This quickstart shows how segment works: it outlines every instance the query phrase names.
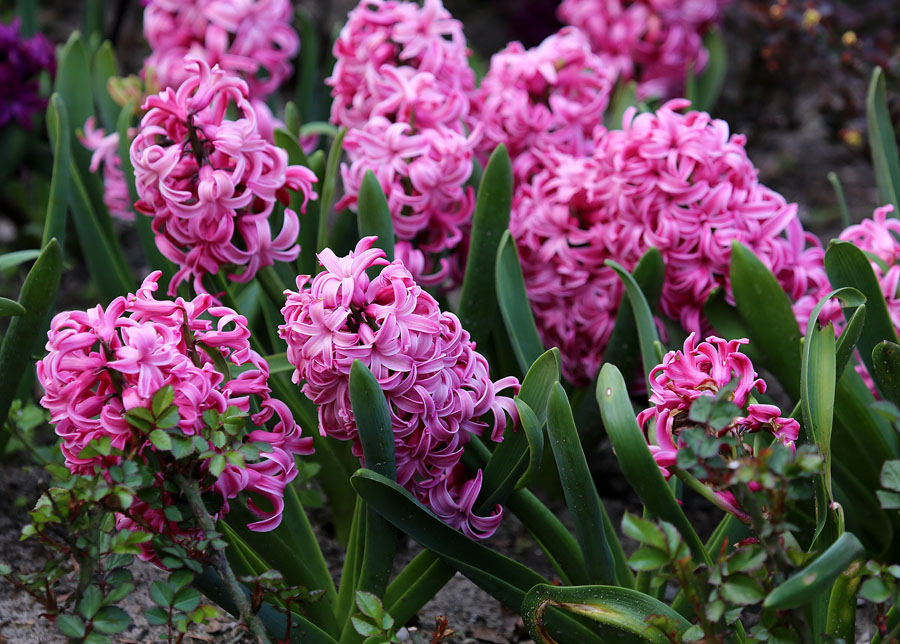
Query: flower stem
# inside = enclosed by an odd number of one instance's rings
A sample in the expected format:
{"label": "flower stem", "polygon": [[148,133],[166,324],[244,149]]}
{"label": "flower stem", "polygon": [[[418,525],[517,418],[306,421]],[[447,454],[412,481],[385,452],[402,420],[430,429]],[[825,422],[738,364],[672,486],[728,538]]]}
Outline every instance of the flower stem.
{"label": "flower stem", "polygon": [[[241,620],[256,638],[258,644],[270,644],[265,628],[257,615],[252,611],[249,601],[228,562],[223,548],[212,545],[213,553],[213,563],[225,585],[226,590],[237,608]],[[216,532],[212,518],[203,504],[200,490],[196,481],[187,478],[180,474],[176,474],[176,481],[189,502],[196,520],[205,534]]]}

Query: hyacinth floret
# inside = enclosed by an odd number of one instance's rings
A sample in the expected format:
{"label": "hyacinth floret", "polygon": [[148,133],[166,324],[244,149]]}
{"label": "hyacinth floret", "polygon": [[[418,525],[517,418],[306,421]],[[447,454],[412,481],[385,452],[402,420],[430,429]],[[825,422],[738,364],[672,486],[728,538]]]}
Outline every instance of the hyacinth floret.
{"label": "hyacinth floret", "polygon": [[[298,256],[299,221],[296,213],[286,208],[281,232],[273,238],[269,220],[276,202],[288,203],[288,190],[299,191],[305,200],[316,197],[311,185],[316,181],[314,173],[306,167],[289,165],[286,152],[265,139],[260,132],[258,116],[248,97],[247,83],[217,67],[210,68],[203,60],[193,59],[187,65],[194,73],[176,90],[169,88],[146,99],[144,116],[130,150],[139,200],[134,206],[140,212],[152,216],[156,242],[162,254],[180,267],[168,288],[172,295],[180,282],[192,275],[195,289],[204,293],[203,275],[216,273],[223,266],[230,270],[229,278],[241,282],[250,281],[259,269],[279,261],[291,261]],[[234,121],[225,117],[230,106],[240,115]]]}
{"label": "hyacinth floret", "polygon": [[586,33],[595,52],[603,56],[623,80],[637,80],[638,98],[675,98],[681,94],[688,69],[701,72],[708,62],[709,54],[703,44],[703,37],[709,27],[718,21],[721,11],[731,0],[563,0],[558,9],[558,15],[561,21],[579,28]]}
{"label": "hyacinth floret", "polygon": [[39,75],[46,70],[52,77],[55,73],[56,62],[54,45],[44,36],[39,33],[30,38],[24,38],[20,33],[20,22],[17,17],[9,24],[0,23],[0,128],[14,121],[26,129],[31,129],[33,115],[44,110],[47,104],[47,99],[41,96]]}
{"label": "hyacinth floret", "polygon": [[[125,458],[147,460],[151,453],[160,456],[144,432],[131,425],[124,414],[137,407],[150,408],[154,394],[171,385],[179,417],[178,429],[186,436],[199,436],[204,428],[204,413],[210,409],[223,414],[231,406],[249,414],[253,398],[259,411],[249,417],[256,428],[248,433],[247,440],[268,443],[269,449],[241,467],[230,462],[207,490],[220,496],[223,503],[216,519],[228,513],[228,501],[241,492],[251,492],[265,499],[270,508],[262,508],[250,498],[249,507],[260,519],[247,527],[260,532],[276,528],[282,519],[284,487],[297,476],[293,454],[312,454],[312,438],[303,437],[285,404],[271,397],[267,381],[270,372],[266,361],[250,347],[247,319],[228,308],[215,305],[211,296],[203,293],[191,300],[157,300],[154,296],[161,272],[150,273],[136,293],[114,299],[106,308],[99,305],[89,310],[61,312],[53,318],[46,345],[47,355],[37,363],[37,376],[45,392],[40,403],[48,409],[60,439],[67,469],[81,475],[106,474],[106,470]],[[118,517],[119,528],[151,528],[153,532],[191,538],[197,535],[181,533],[176,522],[167,520],[162,510],[136,499],[127,516]],[[82,452],[91,442],[106,438],[117,451],[107,455],[82,456]],[[231,377],[217,370],[213,356],[217,355],[240,374]],[[210,459],[198,461],[202,471],[208,472]],[[164,481],[160,472],[155,483],[163,490]],[[173,502],[170,492],[163,492],[164,502]],[[211,451],[222,451],[210,442]],[[143,554],[152,559],[151,550]]]}
{"label": "hyacinth floret", "polygon": [[513,162],[517,177],[527,179],[537,162],[533,153],[534,149],[554,149],[572,154],[590,154],[593,147],[593,130],[602,122],[616,78],[608,62],[593,53],[584,34],[576,28],[566,27],[546,38],[538,47],[527,49],[519,42],[512,42],[506,48],[492,56],[489,69],[473,99],[477,117],[483,126],[483,135],[478,149],[482,161],[501,143],[505,144]]}
{"label": "hyacinth floret", "polygon": [[[135,216],[131,206],[131,199],[119,155],[119,135],[116,131],[107,134],[103,128],[97,127],[95,118],[92,114],[85,123],[83,133],[79,133],[79,139],[86,148],[92,151],[91,162],[89,168],[91,172],[97,172],[102,166],[104,190],[104,203],[112,216],[127,221],[133,221]],[[133,135],[135,129],[129,128],[129,137]]]}
{"label": "hyacinth floret", "polygon": [[183,62],[188,58],[202,59],[211,67],[215,65],[245,79],[252,97],[264,98],[276,90],[292,71],[291,61],[299,50],[299,38],[292,26],[293,8],[288,0],[145,0],[143,23],[144,35],[153,51],[145,62],[145,72],[151,70],[158,87],[178,87],[193,73]]}
{"label": "hyacinth floret", "polygon": [[[347,257],[338,257],[328,248],[318,255],[325,270],[312,279],[306,275],[297,277],[298,292],[286,291],[287,301],[282,311],[286,322],[278,331],[288,344],[288,360],[295,368],[292,379],[317,406],[321,434],[353,443],[353,453],[362,460],[363,454],[349,394],[349,375],[352,364],[357,359],[367,366],[381,385],[391,413],[398,481],[444,521],[474,539],[492,535],[501,520],[502,510],[499,505],[487,516],[475,515],[474,504],[481,487],[481,472],[472,479],[460,461],[464,447],[472,435],[488,434],[492,441],[501,441],[508,417],[518,420],[512,399],[496,393],[507,388],[517,393],[519,382],[511,377],[492,382],[486,362],[455,315],[441,311],[435,299],[417,285],[408,269],[398,260],[388,264],[383,250],[373,247],[375,237],[365,237]],[[380,274],[370,279],[366,270],[381,266]],[[490,411],[494,422],[490,425],[480,418]]]}
{"label": "hyacinth floret", "polygon": [[[704,342],[698,342],[697,333],[691,333],[684,343],[682,350],[668,352],[661,363],[650,372],[651,406],[637,415],[637,421],[647,434],[651,452],[664,477],[669,478],[680,448],[679,432],[683,427],[695,424],[688,418],[691,404],[702,396],[713,396],[727,387],[734,387],[729,397],[735,405],[746,412],[746,416],[735,417],[719,434],[729,433],[738,437],[754,432],[765,431],[771,434],[782,444],[792,448],[799,435],[799,423],[794,419],[782,417],[777,406],[752,402],[753,392],[763,394],[767,384],[758,377],[749,358],[739,350],[741,346],[749,341],[745,339],[727,341],[712,335]],[[745,517],[731,492],[719,490],[716,494],[728,510],[741,517]]]}
{"label": "hyacinth floret", "polygon": [[703,306],[711,291],[722,286],[731,302],[730,265],[732,244],[736,240],[746,245],[765,263],[798,306],[798,320],[815,305],[814,295],[827,286],[820,246],[813,236],[805,234],[797,218],[797,206],[758,182],[756,169],[746,155],[744,136],[730,134],[726,123],[701,112],[680,113],[688,101],[674,99],[655,112],[638,114],[635,109],[626,110],[621,130],[596,129],[594,153],[589,156],[570,155],[553,149],[535,154],[542,165],[530,180],[516,188],[510,227],[521,254],[523,271],[538,325],[546,344],[559,346],[567,359],[566,376],[576,383],[588,382],[596,373],[613,326],[622,291],[614,272],[603,264],[612,258],[630,271],[649,248],[656,248],[662,254],[666,269],[659,309],[691,332],[704,329]]}

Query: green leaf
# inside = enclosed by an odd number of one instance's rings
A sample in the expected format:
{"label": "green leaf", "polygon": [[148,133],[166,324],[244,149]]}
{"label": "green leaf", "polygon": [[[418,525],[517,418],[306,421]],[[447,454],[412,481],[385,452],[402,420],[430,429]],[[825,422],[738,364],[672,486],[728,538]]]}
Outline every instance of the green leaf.
{"label": "green leaf", "polygon": [[61,614],[56,617],[56,625],[62,634],[72,638],[80,638],[84,636],[85,632],[85,626],[83,622],[78,616],[69,614]]}
{"label": "green leaf", "polygon": [[874,346],[872,358],[873,370],[872,374],[879,390],[885,399],[900,406],[900,347],[896,343],[885,341]]}
{"label": "green leaf", "polygon": [[664,535],[660,529],[653,523],[628,512],[625,512],[622,521],[622,530],[624,534],[644,545],[648,545],[660,550],[666,550],[667,546]]}
{"label": "green leaf", "polygon": [[123,631],[130,625],[131,621],[130,617],[123,609],[113,606],[104,606],[93,619],[93,627],[103,633],[110,634],[118,633]]}
{"label": "green leaf", "polygon": [[628,560],[628,564],[634,571],[650,571],[658,569],[668,564],[671,559],[667,553],[650,547],[637,550]]}
{"label": "green leaf", "polygon": [[62,251],[56,240],[51,238],[27,275],[21,289],[18,302],[25,310],[23,314],[12,317],[0,347],[0,429],[4,425],[19,382],[32,360],[31,353],[38,339],[47,329],[49,313],[55,300],[62,268]]}
{"label": "green leaf", "polygon": [[[633,316],[636,322],[645,378],[649,380],[650,372],[659,362],[655,346],[659,339],[653,315],[647,300],[634,277],[619,264],[611,260],[606,260],[604,263],[615,271],[625,286],[627,298],[630,303]],[[656,274],[662,256],[657,260],[651,255],[648,261],[651,265],[656,264]]]}
{"label": "green leaf", "polygon": [[6,253],[0,256],[0,272],[3,272],[21,264],[36,259],[41,253],[41,251],[37,249],[31,249]]}
{"label": "green leaf", "polygon": [[851,567],[836,579],[828,602],[825,633],[848,642],[854,641],[856,629],[857,596],[860,589],[862,567],[858,565]]}
{"label": "green leaf", "polygon": [[[469,539],[437,518],[408,492],[394,482],[366,469],[361,469],[351,477],[353,486],[364,500],[375,508],[392,523],[466,576],[505,605],[512,607],[520,606],[528,590],[537,584],[544,584],[548,581],[532,570]],[[603,642],[599,638],[573,620],[560,616],[559,624],[571,629],[587,644]]]}
{"label": "green leaf", "polygon": [[172,442],[169,434],[160,429],[155,429],[149,434],[149,439],[156,448],[163,451],[170,451],[172,448]]}
{"label": "green leaf", "polygon": [[120,111],[120,107],[112,98],[107,89],[107,84],[110,78],[118,75],[115,55],[112,45],[109,41],[104,41],[93,57],[92,78],[93,98],[99,108],[102,125],[108,133],[116,130]]}
{"label": "green leaf", "polygon": [[896,460],[886,461],[883,466],[881,471],[880,480],[881,484],[884,488],[898,492],[900,492],[900,461]]}
{"label": "green leaf", "polygon": [[174,401],[174,389],[170,384],[158,390],[152,397],[151,402],[151,410],[154,417],[158,418]]}
{"label": "green leaf", "polygon": [[423,605],[435,595],[456,573],[455,569],[444,562],[433,553],[423,549],[392,581],[384,593],[384,606],[397,622],[403,624],[417,614]]}
{"label": "green leaf", "polygon": [[[360,238],[373,235],[378,236],[375,246],[384,250],[388,261],[394,261],[394,236],[393,223],[387,199],[374,173],[369,169],[365,173],[359,189],[357,201],[357,223]],[[381,266],[371,267],[370,278],[378,274],[382,270]]]}
{"label": "green leaf", "polygon": [[143,613],[149,624],[157,626],[167,624],[169,620],[168,611],[158,606],[152,606]]}
{"label": "green leaf", "polygon": [[350,619],[354,629],[359,635],[366,636],[377,636],[381,634],[382,630],[380,627],[373,624],[367,620],[352,615]]}
{"label": "green leaf", "polygon": [[0,297],[0,316],[13,316],[22,315],[25,313],[25,309],[19,303],[4,297]]}
{"label": "green leaf", "polygon": [[326,170],[322,185],[322,189],[319,204],[319,219],[317,233],[316,251],[320,252],[327,246],[328,230],[327,223],[332,204],[340,159],[342,155],[342,143],[347,132],[347,128],[342,128],[334,140],[328,154],[326,165]]}
{"label": "green leaf", "polygon": [[[508,494],[514,489],[518,489],[519,485],[530,470],[533,462],[543,450],[543,438],[542,429],[547,417],[547,404],[552,386],[560,377],[559,350],[554,348],[544,353],[534,362],[524,378],[517,398],[523,402],[533,412],[535,419],[529,419],[530,425],[524,432],[505,432],[503,441],[495,448],[483,471],[483,484],[479,500],[476,506],[479,512],[491,511],[497,503],[503,503]],[[536,431],[533,421],[537,421]],[[536,437],[539,432],[542,438]]]}
{"label": "green leaf", "polygon": [[485,169],[478,189],[465,272],[457,314],[464,328],[468,330],[473,340],[480,346],[485,344],[496,321],[497,299],[486,295],[495,293],[495,266],[501,239],[508,228],[513,195],[513,179],[511,163],[505,146],[501,144],[492,153]]}
{"label": "green leaf", "polygon": [[556,641],[574,642],[578,640],[553,638],[548,632],[545,621],[545,613],[549,607],[558,607],[573,614],[585,617],[608,629],[609,639],[603,638],[608,642],[647,642],[665,644],[675,641],[690,627],[690,623],[683,617],[661,602],[645,594],[629,589],[605,586],[560,587],[543,584],[536,586],[529,591],[522,605],[521,611],[525,625],[532,639],[537,643],[551,644]]}
{"label": "green leaf", "polygon": [[860,304],[850,316],[842,332],[838,339],[838,343],[836,349],[836,377],[839,381],[843,373],[844,369],[850,361],[854,352],[864,326],[866,312],[866,308],[864,304]]}
{"label": "green leaf", "polygon": [[827,173],[827,179],[831,184],[837,200],[840,214],[841,228],[846,228],[850,226],[852,222],[842,185],[839,178],[835,172],[831,171]]}
{"label": "green leaf", "polygon": [[377,623],[381,622],[383,611],[383,607],[379,598],[372,593],[365,591],[356,591],[356,604],[361,613],[371,618]]}
{"label": "green leaf", "polygon": [[562,386],[556,382],[550,396],[548,410],[548,435],[555,459],[567,505],[574,524],[576,536],[586,563],[586,578],[588,582],[615,585],[616,579],[612,555],[603,530],[601,503],[583,452],[568,399]]}
{"label": "green leaf", "polygon": [[825,551],[811,563],[770,592],[763,603],[763,607],[781,610],[799,607],[812,601],[822,592],[830,592],[831,583],[856,560],[864,556],[865,550],[857,538],[851,532],[845,532]]}
{"label": "green leaf", "polygon": [[526,437],[528,444],[528,461],[526,470],[516,483],[514,489],[519,490],[525,488],[536,475],[542,463],[544,440],[543,427],[534,412],[524,401],[517,397],[513,400],[519,413],[521,429]]}
{"label": "green leaf", "polygon": [[884,74],[881,67],[876,66],[872,73],[872,77],[869,86],[866,105],[866,122],[874,169],[880,197],[879,202],[894,204],[895,214],[900,213],[900,164],[893,123],[888,108],[886,95]]}
{"label": "green leaf", "polygon": [[191,587],[185,587],[178,591],[173,601],[173,607],[177,610],[185,612],[191,612],[198,606],[201,599],[201,594]]}
{"label": "green leaf", "polygon": [[499,305],[509,339],[522,372],[526,372],[528,368],[544,351],[542,343],[535,324],[528,297],[516,247],[510,233],[505,231],[500,241],[495,268],[496,292]]}
{"label": "green leaf", "polygon": [[831,283],[835,288],[850,286],[858,290],[866,299],[865,323],[858,342],[858,349],[870,374],[874,372],[872,356],[875,346],[884,340],[900,344],[898,337],[890,318],[881,288],[868,259],[862,251],[849,242],[832,241],[827,248],[825,256],[825,268]]}
{"label": "green leaf", "polygon": [[736,307],[748,329],[751,342],[765,357],[765,366],[771,370],[790,397],[794,400],[800,399],[800,373],[801,357],[800,332],[787,295],[773,274],[754,254],[749,248],[735,241],[732,246],[730,276]]}
{"label": "green leaf", "polygon": [[765,592],[760,582],[755,578],[747,574],[741,573],[728,576],[727,581],[721,586],[720,591],[724,599],[732,604],[745,606],[755,604],[763,600],[765,596]]}
{"label": "green leaf", "polygon": [[652,514],[674,525],[682,535],[696,561],[711,565],[711,559],[692,526],[683,513],[651,454],[643,433],[638,425],[622,376],[614,365],[606,364],[601,370],[598,380],[596,394],[604,425],[611,441],[624,476]]}
{"label": "green leaf", "polygon": [[[62,248],[65,244],[66,222],[70,188],[71,146],[71,134],[68,113],[65,104],[59,95],[54,93],[49,100],[47,111],[47,122],[48,134],[53,146],[53,162],[50,189],[42,241],[42,246],[46,246],[51,239],[56,238]],[[20,251],[26,253],[30,251]]]}
{"label": "green leaf", "polygon": [[165,581],[157,580],[152,583],[150,591],[151,599],[158,605],[162,607],[169,607],[173,605],[175,593],[170,585]]}
{"label": "green leaf", "polygon": [[[632,306],[623,306],[628,296],[626,291],[619,306],[613,330],[603,356],[603,361],[616,365],[625,378],[630,379],[635,372],[640,356],[640,341]],[[641,258],[633,270],[632,275],[640,290],[644,295],[651,310],[655,310],[660,297],[665,276],[665,266],[660,251],[652,247]]]}
{"label": "green leaf", "polygon": [[92,585],[85,589],[78,606],[78,610],[81,616],[88,620],[97,614],[103,603],[103,596],[99,587]]}
{"label": "green leaf", "polygon": [[210,458],[209,469],[210,474],[215,478],[218,478],[224,470],[227,464],[224,455],[217,453]]}
{"label": "green leaf", "polygon": [[624,82],[619,80],[614,91],[607,110],[604,116],[604,124],[607,129],[621,129],[624,112],[629,107],[637,105],[636,90],[636,83],[633,81]]}

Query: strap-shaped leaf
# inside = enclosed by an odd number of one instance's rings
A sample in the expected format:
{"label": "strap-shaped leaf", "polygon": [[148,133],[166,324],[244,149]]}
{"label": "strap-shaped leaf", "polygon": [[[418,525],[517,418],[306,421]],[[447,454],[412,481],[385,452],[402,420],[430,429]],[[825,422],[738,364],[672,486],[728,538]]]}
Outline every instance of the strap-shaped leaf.
{"label": "strap-shaped leaf", "polygon": [[25,313],[25,308],[17,302],[4,297],[0,297],[0,316],[17,316]]}
{"label": "strap-shaped leaf", "polygon": [[881,203],[894,204],[895,216],[900,216],[900,164],[893,123],[889,113],[886,95],[884,74],[881,67],[876,67],[873,71],[868,91],[866,109],[866,122],[874,169]]}
{"label": "strap-shaped leaf", "polygon": [[550,396],[548,410],[548,435],[555,459],[567,505],[574,524],[576,537],[586,564],[585,579],[588,583],[616,585],[616,578],[612,553],[603,528],[602,504],[592,479],[580,441],[569,402],[562,385],[556,382]]}
{"label": "strap-shaped leaf", "polygon": [[501,144],[492,153],[482,176],[478,191],[472,222],[471,238],[457,313],[463,326],[479,346],[485,343],[496,320],[497,300],[483,295],[495,292],[495,267],[500,241],[509,224],[513,190],[513,180],[511,163],[505,145]]}
{"label": "strap-shaped leaf", "polygon": [[[629,379],[633,376],[641,355],[639,339],[632,306],[624,306],[628,296],[626,291],[619,306],[613,330],[603,356],[603,361],[616,365],[625,378]],[[646,299],[651,311],[655,310],[660,297],[665,276],[665,266],[660,251],[652,247],[642,257],[632,272],[632,276]]]}
{"label": "strap-shaped leaf", "polygon": [[[296,212],[300,220],[300,232],[298,238],[301,250],[297,263],[298,274],[312,275],[316,274],[316,247],[318,235],[319,215],[321,204],[319,199],[307,201],[305,212],[302,206],[303,198],[301,193],[297,192],[291,195],[291,209]],[[293,165],[301,165],[313,169],[319,181],[317,188],[321,190],[321,182],[324,175],[324,168],[319,168],[317,172],[312,162],[304,153],[296,137],[289,132],[279,128],[275,130],[274,137],[276,145],[286,150],[288,154],[288,162]],[[317,159],[321,159],[321,152],[319,152]]]}
{"label": "strap-shaped leaf", "polygon": [[510,233],[506,230],[503,234],[498,250],[495,270],[496,292],[500,309],[509,338],[522,372],[527,372],[528,368],[544,351],[530,306],[517,250]]}
{"label": "strap-shaped leaf", "polygon": [[[548,584],[547,580],[529,568],[490,549],[466,537],[441,521],[399,485],[369,470],[361,469],[352,476],[352,484],[364,500],[374,507],[394,525],[440,557],[502,603],[516,609],[520,607],[527,591],[537,584]],[[588,644],[602,644],[603,640],[570,616],[560,613],[553,615],[551,629],[573,633],[578,641]]]}
{"label": "strap-shaped leaf", "polygon": [[523,489],[533,479],[540,467],[542,461],[544,441],[543,427],[536,415],[523,400],[516,398],[515,403],[520,416],[521,428],[528,441],[528,456],[527,467],[525,471],[516,483],[515,490]]}
{"label": "strap-shaped leaf", "polygon": [[840,379],[844,369],[849,363],[855,350],[863,329],[865,320],[866,310],[865,304],[859,304],[850,316],[838,340],[836,348],[836,378]]}
{"label": "strap-shaped leaf", "polygon": [[839,178],[835,172],[831,171],[827,173],[827,179],[831,184],[835,194],[838,204],[841,221],[841,228],[848,228],[852,223],[847,202],[842,185]]}
{"label": "strap-shaped leaf", "polygon": [[[384,250],[388,261],[393,261],[394,255],[394,232],[391,214],[385,194],[372,170],[367,170],[365,174],[359,190],[357,206],[357,223],[360,238],[373,235],[378,237],[375,246]],[[369,268],[371,277],[380,273],[382,266]]]}
{"label": "strap-shaped leaf", "polygon": [[319,31],[312,23],[307,9],[299,5],[296,9],[297,20],[299,24],[300,40],[303,44],[298,58],[296,62],[296,85],[295,102],[299,110],[302,122],[308,121],[315,117],[315,99],[320,78],[319,54],[321,50]]}
{"label": "strap-shaped leaf", "polygon": [[735,241],[732,246],[730,276],[736,307],[749,332],[751,343],[763,354],[766,367],[770,369],[793,400],[800,399],[800,369],[801,359],[800,332],[787,295],[771,272],[748,247]]}
{"label": "strap-shaped leaf", "polygon": [[65,245],[66,220],[69,196],[69,170],[71,166],[71,137],[69,120],[66,106],[58,94],[54,93],[49,100],[47,111],[47,122],[48,134],[53,146],[53,161],[50,191],[44,227],[42,245],[46,246],[50,239],[56,238],[62,249]]}
{"label": "strap-shaped leaf", "polygon": [[855,641],[856,627],[857,598],[862,579],[861,575],[862,569],[861,565],[857,564],[851,566],[836,579],[829,598],[826,614],[826,622],[825,633],[846,642]]}
{"label": "strap-shaped leaf", "polygon": [[607,129],[621,129],[623,116],[626,109],[637,104],[636,89],[636,83],[632,81],[623,82],[621,79],[617,84],[612,96],[609,106],[604,116],[604,124]]}
{"label": "strap-shaped leaf", "polygon": [[423,550],[391,581],[385,592],[383,600],[385,609],[394,619],[396,623],[403,624],[413,617],[455,574],[456,570],[429,550]]}
{"label": "strap-shaped leaf", "polygon": [[900,406],[900,347],[896,343],[885,341],[876,345],[873,351],[872,361],[874,370],[872,374],[879,390],[885,399]]}
{"label": "strap-shaped leaf", "polygon": [[573,639],[556,639],[548,630],[544,621],[545,611],[551,607],[556,607],[597,622],[605,641],[611,642],[668,644],[675,641],[682,641],[677,637],[684,633],[692,624],[665,604],[643,593],[629,589],[606,586],[585,586],[561,587],[543,584],[536,586],[529,591],[523,603],[521,611],[525,625],[532,639],[537,643],[552,644],[577,641]]}
{"label": "strap-shaped leaf", "polygon": [[856,536],[849,532],[845,532],[826,550],[810,564],[796,573],[769,593],[763,603],[763,607],[784,610],[799,607],[812,601],[821,593],[830,591],[831,583],[856,560],[865,556],[865,549]]}
{"label": "strap-shaped leaf", "polygon": [[896,331],[891,321],[880,285],[875,275],[868,258],[860,249],[848,242],[832,241],[827,248],[825,256],[825,268],[832,286],[836,288],[850,286],[858,290],[866,299],[866,317],[864,326],[858,342],[858,348],[869,373],[873,373],[872,353],[877,343],[886,340],[900,345]]}
{"label": "strap-shaped leaf", "polygon": [[117,64],[115,55],[112,45],[109,41],[104,41],[94,55],[92,66],[92,86],[94,100],[99,109],[102,126],[109,132],[115,130],[117,126],[120,109],[119,105],[113,100],[107,89],[109,79],[117,75]]}
{"label": "strap-shaped leaf", "polygon": [[[351,366],[349,384],[350,399],[363,450],[366,467],[392,480],[396,480],[396,465],[393,430],[389,408],[380,384],[368,368],[358,358]],[[362,566],[356,589],[370,592],[378,596],[383,596],[389,580],[396,552],[397,539],[394,527],[372,508],[367,507],[365,518],[366,523]]]}
{"label": "strap-shaped leaf", "polygon": [[690,549],[695,561],[711,565],[711,558],[678,504],[669,486],[666,482],[650,452],[643,433],[638,425],[622,376],[614,365],[606,364],[600,371],[596,393],[605,428],[612,443],[623,474],[631,486],[641,498],[648,510],[657,517],[673,524],[679,531]]}
{"label": "strap-shaped leaf", "polygon": [[23,263],[34,260],[41,254],[41,250],[37,249],[30,249],[6,253],[0,256],[0,272],[8,270]]}
{"label": "strap-shaped leaf", "polygon": [[721,32],[714,28],[708,31],[704,38],[704,46],[709,53],[709,58],[706,66],[700,75],[696,75],[689,70],[686,86],[686,96],[691,102],[692,108],[701,111],[711,112],[721,92],[727,72],[727,50]]}
{"label": "strap-shaped leaf", "polygon": [[[648,383],[648,392],[650,372],[659,362],[655,345],[659,338],[653,316],[648,301],[634,277],[620,265],[612,260],[606,260],[605,264],[613,269],[624,283],[628,300],[637,326],[639,342],[645,377]],[[658,260],[652,259],[647,261],[658,264],[655,270],[658,274],[658,266],[662,259],[660,254]],[[647,251],[651,258],[654,251]]]}
{"label": "strap-shaped leaf", "polygon": [[[717,335],[729,340],[747,338],[751,335],[744,321],[736,309],[727,303],[724,289],[716,288],[709,295],[703,307],[704,315],[713,327]],[[752,343],[741,346],[741,351],[750,358],[752,363],[763,362],[763,357]]]}
{"label": "strap-shaped leaf", "polygon": [[517,398],[524,403],[535,416],[536,426],[531,426],[527,431],[508,431],[504,433],[504,439],[494,450],[484,469],[482,491],[476,507],[482,512],[490,510],[498,503],[502,503],[513,489],[520,489],[523,479],[527,474],[534,459],[540,460],[540,455],[534,450],[543,451],[543,427],[547,417],[547,404],[552,386],[560,377],[559,349],[554,348],[544,353],[534,362],[524,378]]}
{"label": "strap-shaped leaf", "polygon": [[347,132],[347,128],[342,128],[334,140],[328,154],[325,172],[322,182],[319,204],[319,220],[317,230],[317,240],[315,248],[316,252],[320,252],[327,246],[328,232],[327,222],[331,209],[342,151],[343,140]]}
{"label": "strap-shaped leaf", "polygon": [[48,315],[55,300],[62,269],[62,252],[56,240],[51,238],[29,272],[21,289],[18,302],[25,310],[21,315],[13,317],[0,345],[0,428],[4,425],[19,382],[31,359],[31,353],[39,337],[47,329]]}

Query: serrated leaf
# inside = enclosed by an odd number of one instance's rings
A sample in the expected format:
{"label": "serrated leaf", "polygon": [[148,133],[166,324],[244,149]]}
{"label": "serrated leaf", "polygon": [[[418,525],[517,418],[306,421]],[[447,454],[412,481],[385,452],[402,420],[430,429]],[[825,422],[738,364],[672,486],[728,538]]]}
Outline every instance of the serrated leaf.
{"label": "serrated leaf", "polygon": [[171,442],[171,453],[176,460],[187,457],[194,452],[194,448],[193,441],[187,437],[182,437],[170,436]]}
{"label": "serrated leaf", "polygon": [[167,385],[156,392],[151,399],[151,410],[154,417],[159,418],[165,410],[167,410],[174,401],[174,389],[171,385]]}
{"label": "serrated leaf", "polygon": [[152,606],[143,613],[149,624],[156,626],[167,624],[169,620],[168,611],[158,606]]}
{"label": "serrated leaf", "polygon": [[227,465],[225,457],[221,454],[216,453],[210,460],[209,467],[209,472],[217,479],[222,473]]}
{"label": "serrated leaf", "polygon": [[89,620],[98,612],[102,605],[103,600],[103,596],[100,590],[97,586],[88,586],[85,590],[81,600],[78,606],[78,610],[82,617]]}
{"label": "serrated leaf", "polygon": [[628,560],[628,564],[634,571],[649,571],[658,569],[668,564],[670,559],[667,553],[652,547],[638,549]]}
{"label": "serrated leaf", "polygon": [[171,606],[174,600],[174,591],[170,585],[164,581],[157,580],[151,585],[150,592],[151,599],[160,606],[167,608]]}
{"label": "serrated leaf", "polygon": [[626,511],[622,520],[622,532],[643,545],[649,545],[660,550],[666,550],[666,545],[665,539],[660,529],[653,523]]}
{"label": "serrated leaf", "polygon": [[893,460],[885,462],[882,468],[880,479],[881,484],[884,488],[898,492],[900,492],[900,460]]}
{"label": "serrated leaf", "polygon": [[94,618],[92,623],[94,628],[106,634],[114,634],[123,631],[130,625],[131,621],[130,617],[123,609],[113,606],[104,606],[97,614]]}
{"label": "serrated leaf", "polygon": [[381,628],[373,624],[367,620],[354,615],[350,618],[353,626],[357,633],[364,636],[378,636],[381,632]]}
{"label": "serrated leaf", "polygon": [[383,607],[379,598],[372,593],[364,591],[357,591],[355,601],[360,612],[369,617],[377,623],[381,621],[383,611]]}
{"label": "serrated leaf", "polygon": [[172,441],[170,435],[160,429],[154,429],[149,435],[150,442],[158,449],[164,451],[171,451],[172,447]]}
{"label": "serrated leaf", "polygon": [[755,546],[745,546],[740,548],[728,557],[726,564],[726,571],[728,575],[739,572],[749,572],[757,570],[765,563],[767,556],[766,552],[762,548]]}
{"label": "serrated leaf", "polygon": [[191,587],[186,587],[179,590],[174,598],[173,605],[176,610],[187,612],[191,612],[198,606],[201,599],[201,594]]}
{"label": "serrated leaf", "polygon": [[725,583],[721,586],[720,591],[724,599],[733,604],[742,605],[751,605],[762,601],[765,596],[765,592],[760,582],[755,578],[749,575],[741,574],[730,575]]}
{"label": "serrated leaf", "polygon": [[85,632],[85,626],[83,622],[78,616],[69,614],[63,614],[56,617],[56,625],[62,634],[72,638],[80,638],[84,636]]}
{"label": "serrated leaf", "polygon": [[859,593],[862,598],[870,602],[877,604],[883,603],[891,596],[892,590],[889,585],[884,582],[881,578],[875,577],[868,579],[863,583]]}

